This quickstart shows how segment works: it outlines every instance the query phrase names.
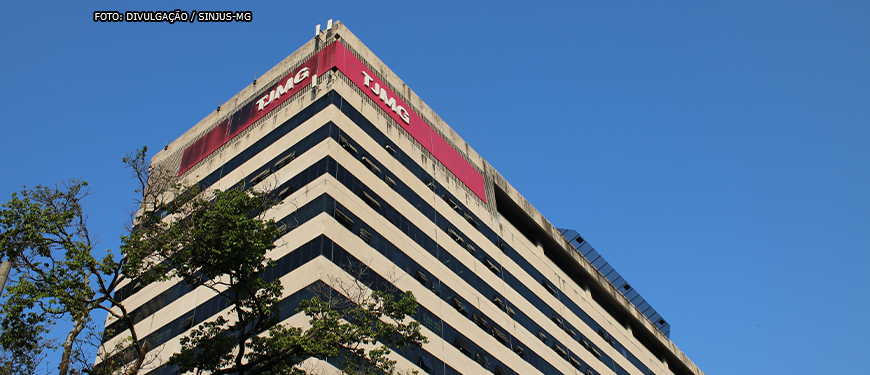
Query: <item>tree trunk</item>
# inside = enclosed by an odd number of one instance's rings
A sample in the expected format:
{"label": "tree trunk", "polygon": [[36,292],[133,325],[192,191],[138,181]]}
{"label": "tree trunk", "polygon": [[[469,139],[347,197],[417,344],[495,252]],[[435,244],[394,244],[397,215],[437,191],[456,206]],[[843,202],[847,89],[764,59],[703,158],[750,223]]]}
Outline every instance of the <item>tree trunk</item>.
{"label": "tree trunk", "polygon": [[127,373],[129,375],[134,375],[138,374],[141,367],[146,357],[148,350],[148,346],[146,342],[143,342],[138,345],[137,354],[137,358],[128,370]]}
{"label": "tree trunk", "polygon": [[69,368],[71,358],[71,354],[76,339],[80,332],[84,329],[87,316],[83,315],[75,321],[74,327],[69,333],[63,345],[63,352],[61,361],[58,367],[59,370],[58,375],[67,375]]}

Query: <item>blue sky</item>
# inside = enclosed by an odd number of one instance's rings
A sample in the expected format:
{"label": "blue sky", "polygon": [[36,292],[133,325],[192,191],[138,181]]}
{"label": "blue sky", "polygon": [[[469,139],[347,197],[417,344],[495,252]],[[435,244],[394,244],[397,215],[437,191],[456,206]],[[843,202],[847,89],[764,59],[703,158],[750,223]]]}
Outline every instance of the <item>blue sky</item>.
{"label": "blue sky", "polygon": [[[869,365],[858,354],[870,349],[870,284],[864,276],[870,260],[870,41],[870,4],[865,2],[733,1],[720,3],[627,1],[513,2],[341,2],[300,3],[176,2],[123,3],[118,2],[7,3],[0,29],[0,106],[5,141],[0,149],[0,202],[25,185],[51,184],[75,177],[90,181],[94,194],[87,201],[92,233],[99,233],[102,248],[116,248],[134,198],[134,184],[119,158],[142,144],[157,151],[311,38],[316,24],[339,19],[508,180],[555,225],[577,229],[672,325],[671,339],[707,374],[764,374],[867,373]],[[250,10],[254,22],[221,24],[93,23],[94,10]]]}

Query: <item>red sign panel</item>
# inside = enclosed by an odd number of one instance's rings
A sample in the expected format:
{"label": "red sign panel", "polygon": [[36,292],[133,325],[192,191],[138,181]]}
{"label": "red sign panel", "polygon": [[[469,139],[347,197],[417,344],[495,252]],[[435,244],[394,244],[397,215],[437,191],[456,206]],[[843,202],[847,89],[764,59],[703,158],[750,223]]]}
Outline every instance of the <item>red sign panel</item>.
{"label": "red sign panel", "polygon": [[311,75],[321,75],[336,66],[341,71],[398,123],[402,125],[415,139],[429,151],[479,197],[486,203],[485,183],[482,175],[476,170],[434,130],[372,72],[367,69],[343,44],[335,42],[320,52],[291,74],[283,78],[260,98],[244,107],[228,119],[220,124],[184,151],[179,176],[185,172],[221,146],[309,83]]}
{"label": "red sign panel", "polygon": [[178,175],[182,174],[201,161],[231,139],[303,88],[310,82],[310,76],[317,68],[317,59],[309,59],[304,65],[282,79],[267,91],[265,95],[257,100],[246,105],[227,119],[222,122],[186,149],[183,154]]}

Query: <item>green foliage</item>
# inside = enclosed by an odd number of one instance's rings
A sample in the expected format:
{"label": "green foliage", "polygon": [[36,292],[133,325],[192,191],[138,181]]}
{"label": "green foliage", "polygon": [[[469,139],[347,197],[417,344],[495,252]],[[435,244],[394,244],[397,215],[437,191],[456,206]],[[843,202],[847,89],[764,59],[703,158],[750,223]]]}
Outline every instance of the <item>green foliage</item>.
{"label": "green foliage", "polygon": [[73,180],[60,187],[39,186],[12,195],[11,199],[0,208],[0,249],[4,258],[13,262],[15,277],[10,278],[5,293],[6,300],[0,307],[0,347],[25,366],[31,366],[46,350],[58,347],[45,337],[58,319],[68,319],[74,322],[74,327],[62,344],[63,352],[59,372],[64,375],[71,366],[88,367],[86,363],[71,363],[82,358],[82,354],[75,344],[81,331],[94,329],[90,316],[91,311],[104,302],[111,291],[112,280],[117,280],[119,266],[110,253],[99,260],[92,255],[93,246],[86,225],[86,215],[80,203],[88,194],[87,183],[79,180]]}
{"label": "green foliage", "polygon": [[227,323],[225,319],[204,324],[193,331],[191,335],[182,339],[183,348],[181,352],[173,356],[169,363],[179,365],[182,371],[204,370],[216,374],[222,374],[238,372],[248,374],[298,374],[306,372],[296,366],[309,357],[324,358],[342,358],[343,372],[351,374],[396,374],[395,362],[386,356],[391,352],[388,347],[418,346],[428,341],[420,331],[419,323],[405,318],[416,312],[417,304],[413,294],[409,292],[404,293],[398,301],[390,294],[375,290],[363,303],[343,302],[346,308],[336,308],[335,304],[316,297],[301,303],[298,310],[310,317],[308,330],[279,323],[269,327],[267,335],[252,336],[244,343],[247,349],[244,364],[237,363],[234,354],[241,341],[220,327]]}
{"label": "green foliage", "polygon": [[0,313],[3,317],[0,323],[2,330],[0,334],[0,346],[8,354],[10,362],[15,362],[13,366],[31,369],[38,363],[38,359],[46,349],[53,349],[54,345],[46,345],[44,335],[49,332],[53,322],[49,314],[34,310],[34,305],[46,294],[39,291],[31,281],[25,279],[7,287],[7,298],[3,306],[0,306]]}
{"label": "green foliage", "polygon": [[[310,317],[310,328],[303,329],[278,323],[278,310],[282,289],[280,280],[266,281],[262,276],[267,267],[275,263],[266,256],[279,234],[272,220],[263,220],[260,215],[272,205],[266,194],[236,189],[225,191],[182,195],[182,199],[165,204],[155,204],[153,212],[141,212],[142,225],[125,240],[123,249],[129,260],[124,269],[128,275],[153,282],[177,277],[190,284],[209,288],[229,299],[231,315],[201,324],[181,339],[182,350],[171,357],[169,364],[178,365],[182,371],[203,372],[214,374],[292,374],[305,373],[296,366],[306,358],[342,358],[347,371],[355,373],[393,373],[395,363],[385,356],[390,352],[387,346],[421,345],[425,340],[416,321],[405,322],[407,316],[416,313],[417,302],[409,291],[396,299],[392,294],[376,291],[361,300],[338,303],[315,298],[302,303],[299,309]],[[173,218],[168,220],[151,219],[162,216]]]}
{"label": "green foliage", "polygon": [[[279,305],[283,290],[279,279],[269,281],[262,276],[274,262],[267,257],[278,235],[275,223],[262,217],[272,204],[267,194],[237,189],[205,192],[176,184],[175,175],[147,165],[144,148],[121,159],[139,180],[140,208],[131,231],[122,238],[121,259],[116,260],[110,252],[96,258],[81,202],[88,194],[87,183],[76,179],[63,186],[27,188],[0,207],[0,256],[14,262],[15,277],[9,279],[0,312],[0,373],[32,373],[48,349],[63,348],[63,357],[58,373],[138,374],[150,348],[138,338],[130,313],[112,294],[123,276],[144,285],[177,278],[193,286],[211,289],[229,300],[230,313],[199,325],[181,339],[182,350],[172,355],[168,363],[178,365],[183,371],[216,374],[304,374],[298,364],[309,358],[342,358],[345,372],[364,374],[395,373],[395,362],[388,358],[389,347],[418,346],[426,342],[418,324],[407,317],[416,312],[417,304],[412,293],[396,294],[359,287],[358,293],[326,294],[302,303],[298,310],[310,317],[310,328],[304,329],[279,323]],[[96,308],[107,311],[112,319],[124,321],[127,334],[115,348],[102,348],[101,366],[91,368],[92,358],[85,358],[94,348],[79,335],[84,331],[89,338],[102,336],[89,317]],[[75,325],[60,345],[45,338],[59,319],[69,319]]]}
{"label": "green foliage", "polygon": [[[390,374],[395,372],[395,362],[385,356],[390,353],[389,347],[418,346],[428,341],[420,332],[420,324],[405,317],[416,313],[417,301],[411,292],[404,292],[397,301],[392,294],[381,291],[373,291],[368,298],[358,301],[331,303],[315,297],[300,304],[299,310],[309,316],[311,328],[304,332],[292,332],[282,335],[283,331],[273,333],[263,341],[271,340],[281,344],[294,341],[303,355],[324,358],[343,357],[344,373],[361,374]],[[373,345],[378,345],[372,349],[366,349]]]}
{"label": "green foliage", "polygon": [[[0,207],[0,256],[14,264],[0,308],[0,372],[9,366],[21,373],[29,373],[50,350],[63,349],[57,374],[64,375],[70,372],[111,373],[119,372],[138,373],[148,349],[138,338],[126,308],[111,296],[121,279],[121,268],[126,259],[116,260],[108,249],[104,255],[95,255],[92,239],[87,226],[87,214],[81,204],[89,194],[87,181],[72,180],[65,184],[54,187],[38,186],[12,195],[11,199]],[[102,332],[91,319],[92,312],[98,309],[108,312],[112,319],[126,321],[129,335],[120,346],[102,351],[102,356],[110,356],[120,351],[132,351],[137,360],[119,367],[104,366],[99,370],[92,368],[94,348],[99,345]],[[124,163],[133,168],[142,185],[140,192],[146,192],[145,184],[151,172],[145,163],[145,148],[125,156]],[[46,339],[58,320],[70,320],[73,326],[64,338]],[[150,188],[149,193],[158,192]]]}

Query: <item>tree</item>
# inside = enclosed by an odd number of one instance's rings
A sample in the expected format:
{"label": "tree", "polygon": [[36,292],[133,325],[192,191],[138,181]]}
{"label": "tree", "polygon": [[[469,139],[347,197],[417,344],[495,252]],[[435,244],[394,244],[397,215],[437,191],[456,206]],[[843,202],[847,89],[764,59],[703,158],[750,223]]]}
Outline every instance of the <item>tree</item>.
{"label": "tree", "polygon": [[267,194],[238,188],[203,193],[190,188],[162,203],[148,204],[153,209],[140,212],[138,229],[124,240],[124,252],[128,257],[124,273],[151,283],[176,278],[195,286],[209,288],[228,300],[232,313],[201,324],[181,340],[182,350],[171,357],[168,364],[178,365],[182,371],[205,372],[216,375],[234,373],[242,375],[305,373],[297,365],[309,357],[328,358],[343,358],[344,370],[353,373],[393,373],[395,362],[386,357],[390,346],[420,345],[427,340],[420,332],[419,324],[406,317],[416,312],[417,304],[411,292],[400,294],[374,290],[365,298],[346,298],[342,304],[316,297],[302,303],[300,310],[310,317],[310,328],[304,329],[279,323],[279,305],[282,287],[278,279],[266,280],[262,274],[275,263],[266,256],[279,234],[274,221],[262,218],[272,203]]}
{"label": "tree", "polygon": [[[4,258],[13,261],[15,271],[6,288],[6,300],[0,307],[0,346],[13,359],[11,365],[21,370],[33,370],[48,349],[57,349],[56,343],[45,337],[57,321],[67,318],[74,325],[60,344],[61,358],[58,369],[59,375],[65,375],[72,370],[78,372],[90,370],[90,353],[82,347],[82,343],[100,335],[91,318],[93,310],[104,310],[116,318],[132,322],[125,307],[113,298],[112,293],[120,279],[121,263],[109,252],[100,257],[94,255],[94,243],[87,228],[87,215],[82,206],[83,199],[89,195],[87,182],[73,180],[58,187],[37,186],[14,195],[0,210],[0,249]],[[136,360],[129,368],[129,373],[136,373],[144,360],[147,349],[129,323],[130,346],[138,355]]]}
{"label": "tree", "polygon": [[[97,257],[82,203],[89,194],[87,183],[76,179],[57,187],[38,186],[14,195],[0,210],[0,250],[4,259],[13,261],[14,267],[0,311],[0,375],[10,372],[32,373],[48,349],[63,349],[58,373],[135,374],[148,363],[149,343],[137,334],[131,312],[111,294],[125,278],[143,286],[176,278],[195,287],[210,288],[228,300],[232,313],[201,324],[181,339],[182,351],[173,354],[168,362],[186,371],[220,374],[297,374],[307,372],[298,365],[307,358],[342,358],[344,370],[355,373],[393,373],[395,362],[388,359],[389,348],[426,343],[418,325],[407,317],[416,312],[416,301],[410,292],[357,289],[366,293],[347,293],[341,298],[326,294],[302,303],[299,309],[310,317],[310,327],[306,329],[279,323],[279,304],[283,289],[279,280],[264,280],[263,273],[275,263],[266,256],[279,234],[274,222],[263,218],[273,203],[268,194],[239,188],[205,192],[178,184],[173,173],[147,165],[145,147],[122,158],[138,181],[139,206],[128,234],[122,237],[119,261],[109,252]],[[104,332],[90,318],[95,310],[107,311],[111,318],[124,322],[122,345],[108,349],[100,344]],[[60,344],[48,340],[47,333],[61,318],[73,322],[73,327]],[[101,363],[95,368],[90,365],[92,352],[100,346]]]}

